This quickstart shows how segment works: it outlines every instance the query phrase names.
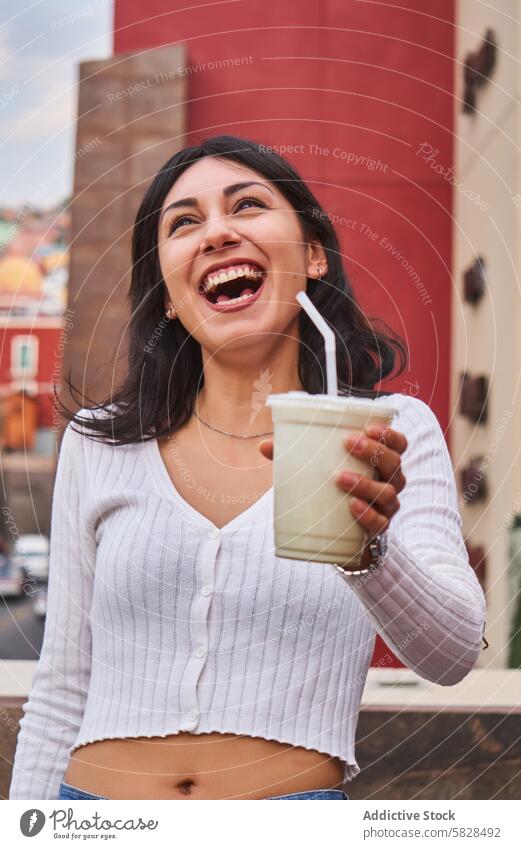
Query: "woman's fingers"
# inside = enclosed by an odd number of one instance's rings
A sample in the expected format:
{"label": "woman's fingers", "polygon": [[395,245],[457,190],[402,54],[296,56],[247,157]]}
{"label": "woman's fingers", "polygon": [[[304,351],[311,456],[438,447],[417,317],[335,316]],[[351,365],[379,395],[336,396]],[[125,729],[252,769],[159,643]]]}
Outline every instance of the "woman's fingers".
{"label": "woman's fingers", "polygon": [[365,431],[351,434],[345,440],[346,449],[355,456],[369,463],[378,472],[375,480],[366,475],[361,475],[346,471],[340,474],[337,479],[338,485],[347,490],[352,496],[349,502],[349,507],[352,514],[370,535],[380,533],[388,529],[390,520],[401,507],[397,495],[407,484],[401,468],[401,455],[406,449],[408,444],[405,435],[388,427],[378,426],[369,426]]}
{"label": "woman's fingers", "polygon": [[365,430],[368,436],[379,441],[383,441],[390,448],[400,454],[404,453],[407,447],[408,443],[404,434],[389,427],[378,425],[370,425]]}
{"label": "woman's fingers", "polygon": [[361,499],[386,517],[391,518],[398,510],[400,506],[396,490],[393,484],[385,482],[376,481],[371,479],[365,475],[361,475],[351,472],[341,472],[337,479],[338,485],[355,498]]}
{"label": "woman's fingers", "polygon": [[273,440],[264,440],[258,445],[259,449],[263,456],[270,460],[273,460]]}
{"label": "woman's fingers", "polygon": [[350,510],[352,514],[364,528],[370,537],[388,530],[391,521],[372,507],[365,501],[361,499],[352,499],[350,503]]}
{"label": "woman's fingers", "polygon": [[377,470],[380,480],[392,483],[398,493],[405,487],[406,481],[401,468],[401,455],[407,446],[407,441],[404,435],[389,428],[382,428],[382,433],[378,439],[371,438],[368,434],[373,430],[368,428],[367,432],[353,433],[346,437],[345,444],[347,450],[355,456],[370,463]]}

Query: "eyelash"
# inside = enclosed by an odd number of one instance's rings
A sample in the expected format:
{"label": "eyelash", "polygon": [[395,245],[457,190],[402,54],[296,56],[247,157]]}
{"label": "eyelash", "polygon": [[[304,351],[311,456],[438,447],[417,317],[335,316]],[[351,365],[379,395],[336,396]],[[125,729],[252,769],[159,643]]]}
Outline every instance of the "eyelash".
{"label": "eyelash", "polygon": [[[247,201],[252,201],[261,207],[267,208],[266,203],[253,196],[247,195],[242,197],[236,202],[236,206],[239,206],[242,202]],[[168,236],[172,235],[177,224],[184,219],[191,217],[187,214],[183,214],[173,219],[168,226]]]}

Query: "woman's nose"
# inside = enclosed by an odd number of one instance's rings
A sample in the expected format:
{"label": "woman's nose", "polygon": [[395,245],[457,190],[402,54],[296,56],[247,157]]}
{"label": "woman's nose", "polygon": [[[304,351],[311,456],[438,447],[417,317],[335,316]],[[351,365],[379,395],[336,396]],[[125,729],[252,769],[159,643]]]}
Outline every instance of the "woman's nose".
{"label": "woman's nose", "polygon": [[236,244],[241,241],[240,237],[233,226],[229,216],[217,214],[209,217],[204,228],[204,232],[200,247],[201,252],[207,251],[210,248],[217,249],[232,244]]}

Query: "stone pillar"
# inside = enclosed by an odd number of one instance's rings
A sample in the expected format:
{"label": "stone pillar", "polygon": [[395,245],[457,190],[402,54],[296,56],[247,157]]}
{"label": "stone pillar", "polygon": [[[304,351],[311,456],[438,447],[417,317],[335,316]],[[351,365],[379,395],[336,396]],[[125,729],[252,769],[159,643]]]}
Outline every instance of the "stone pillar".
{"label": "stone pillar", "polygon": [[[68,307],[71,325],[68,333],[62,376],[71,373],[72,382],[97,403],[119,384],[125,365],[128,306],[126,300],[130,279],[132,225],[142,196],[159,167],[185,145],[186,101],[185,51],[182,44],[100,60],[80,64],[77,131],[72,216]],[[64,386],[61,397],[69,407],[78,408]]]}

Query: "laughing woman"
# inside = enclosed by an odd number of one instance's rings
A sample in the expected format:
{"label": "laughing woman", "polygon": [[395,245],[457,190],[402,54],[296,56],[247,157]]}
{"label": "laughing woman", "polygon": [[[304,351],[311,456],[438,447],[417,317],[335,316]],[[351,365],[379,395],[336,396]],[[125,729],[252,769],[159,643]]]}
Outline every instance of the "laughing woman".
{"label": "laughing woman", "polygon": [[357,498],[346,499],[346,522],[358,521],[366,532],[362,576],[343,572],[333,565],[277,558],[273,553],[272,421],[266,395],[291,391],[326,392],[323,342],[294,297],[303,288],[335,332],[340,394],[377,398],[376,384],[406,363],[402,342],[371,329],[345,276],[335,230],[314,195],[286,160],[245,139],[220,135],[176,154],[159,171],[141,203],[134,229],[128,369],[123,386],[101,405],[83,406],[69,421],[61,446],[53,500],[48,611],[42,651],[20,727],[10,793],[10,799],[346,799],[347,783],[359,772],[353,745],[362,692],[378,632],[407,666],[429,681],[453,685],[471,670],[479,654],[485,618],[484,595],[466,556],[451,462],[437,418],[423,401],[394,392],[386,400],[398,411],[389,429],[364,434],[345,450],[377,465],[378,480],[335,481]]}

